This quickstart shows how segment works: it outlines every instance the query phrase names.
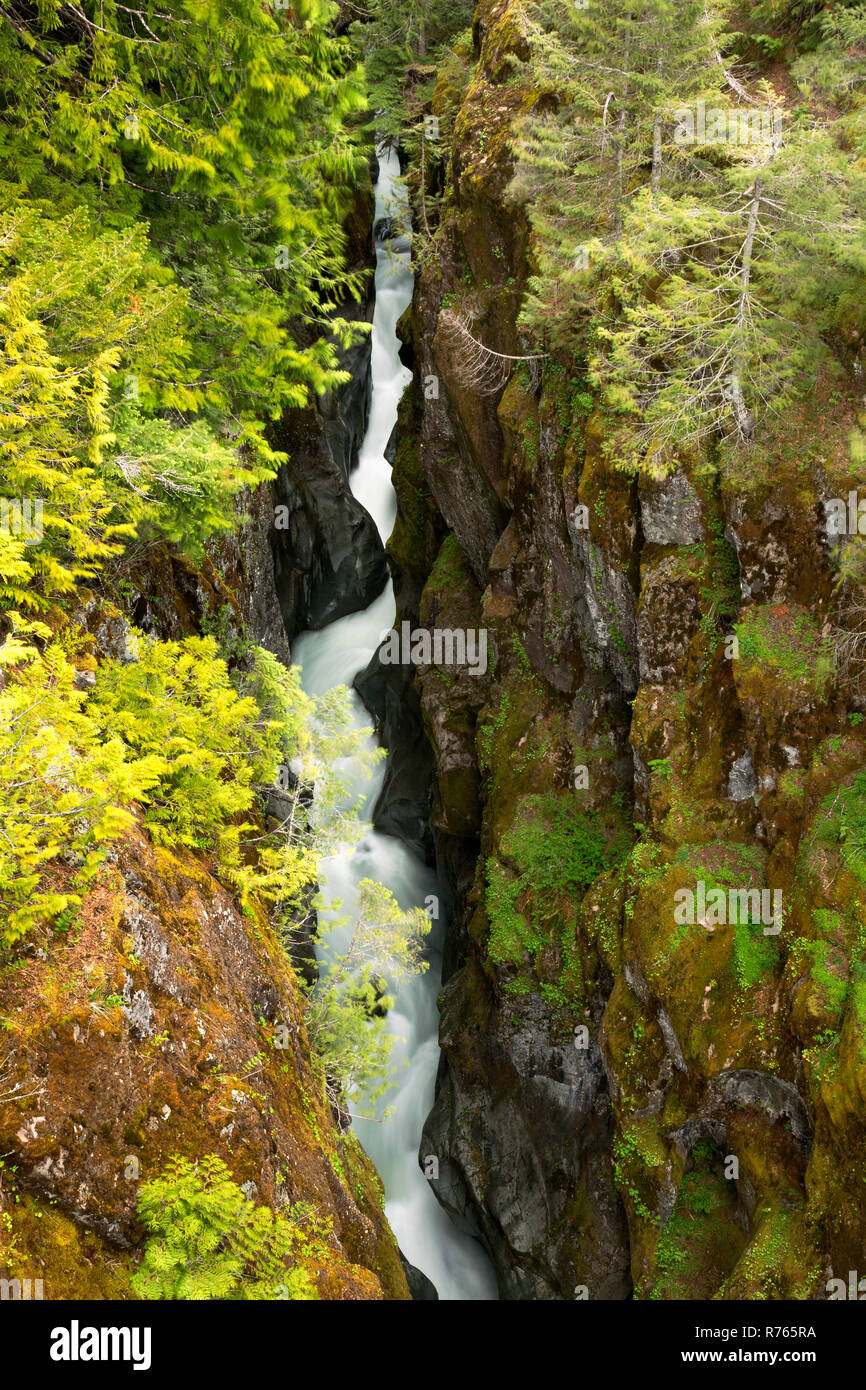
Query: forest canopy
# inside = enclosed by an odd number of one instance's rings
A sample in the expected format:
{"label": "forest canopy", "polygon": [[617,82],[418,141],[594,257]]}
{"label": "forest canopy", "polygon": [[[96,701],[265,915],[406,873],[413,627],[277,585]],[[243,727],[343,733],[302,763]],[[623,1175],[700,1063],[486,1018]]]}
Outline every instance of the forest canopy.
{"label": "forest canopy", "polygon": [[269,475],[278,460],[266,437],[266,422],[341,381],[337,348],[357,331],[342,314],[360,285],[344,268],[343,218],[361,154],[350,120],[365,105],[360,72],[347,40],[334,36],[335,5],[319,0],[267,7],[254,0],[182,0],[135,9],[118,4],[41,0],[37,5],[11,4],[0,13],[0,324],[6,346],[0,376],[0,409],[4,415],[3,496],[43,498],[46,543],[32,550],[3,535],[0,576],[9,596],[29,606],[87,576],[122,539],[143,528],[194,550],[207,536],[232,524],[234,492]]}

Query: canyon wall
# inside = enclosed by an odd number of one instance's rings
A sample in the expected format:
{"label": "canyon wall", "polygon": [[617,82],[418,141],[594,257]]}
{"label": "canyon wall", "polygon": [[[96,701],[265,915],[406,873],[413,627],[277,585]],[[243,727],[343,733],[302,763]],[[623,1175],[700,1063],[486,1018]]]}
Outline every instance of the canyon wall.
{"label": "canyon wall", "polygon": [[[491,649],[488,673],[420,666],[415,685],[435,764],[433,819],[437,858],[454,900],[441,1019],[442,1067],[418,1158],[438,1157],[435,1191],[458,1223],[487,1240],[505,1299],[821,1297],[827,1277],[856,1267],[866,1234],[860,1192],[866,1097],[862,866],[845,849],[834,793],[851,789],[863,760],[863,702],[855,686],[820,660],[834,585],[834,542],[827,534],[824,503],[855,485],[843,445],[848,408],[827,409],[828,387],[793,413],[784,445],[720,466],[710,453],[694,454],[664,481],[638,481],[604,463],[602,426],[581,360],[514,361],[505,390],[480,390],[452,320],[457,305],[486,349],[524,359],[533,353],[515,325],[533,254],[525,212],[506,192],[513,173],[512,120],[534,100],[521,7],[506,0],[480,0],[472,33],[455,44],[463,68],[440,75],[431,104],[444,135],[447,182],[433,239],[418,232],[420,271],[403,338],[415,372],[394,462],[400,514],[389,551],[403,615],[426,626],[487,630]],[[701,881],[732,888],[773,888],[784,903],[782,928],[675,919],[676,893]],[[864,364],[863,341],[839,334],[841,396],[855,402]],[[415,176],[416,226],[422,225],[422,190]]]}
{"label": "canyon wall", "polygon": [[[250,1198],[284,1210],[301,1203],[327,1233],[309,1239],[302,1261],[318,1297],[328,1300],[408,1299],[410,1295],[396,1243],[384,1215],[384,1192],[378,1175],[342,1116],[333,1111],[313,1070],[300,990],[267,903],[255,900],[243,911],[204,853],[158,847],[140,825],[114,844],[106,866],[69,925],[28,940],[0,972],[0,1011],[15,1022],[8,1049],[0,1044],[0,1273],[42,1280],[46,1299],[127,1299],[145,1231],[136,1214],[139,1186],[159,1175],[170,1157],[220,1156]],[[373,523],[349,491],[349,477],[366,424],[370,395],[370,339],[345,359],[352,379],[316,406],[288,413],[274,430],[273,444],[292,454],[276,480],[238,498],[243,522],[236,533],[213,542],[197,566],[163,545],[141,546],[122,586],[81,591],[77,620],[88,635],[78,680],[89,687],[101,660],[136,661],[139,643],[131,627],[165,641],[213,631],[231,662],[239,641],[265,647],[287,664],[296,632],[367,604],[386,580],[385,553]],[[347,225],[352,268],[372,267],[372,195],[363,189]],[[72,863],[52,867],[58,892],[75,869]],[[372,319],[373,277],[359,316]]]}

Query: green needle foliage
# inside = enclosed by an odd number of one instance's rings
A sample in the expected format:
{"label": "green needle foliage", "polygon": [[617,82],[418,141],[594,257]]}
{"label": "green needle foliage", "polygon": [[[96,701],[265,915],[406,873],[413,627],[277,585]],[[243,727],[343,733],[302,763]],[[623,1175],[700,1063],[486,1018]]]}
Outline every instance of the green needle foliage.
{"label": "green needle foliage", "polygon": [[223,864],[237,868],[241,834],[248,826],[237,818],[253,806],[255,784],[273,779],[280,755],[283,734],[276,723],[262,718],[255,699],[238,695],[224,662],[218,657],[216,639],[192,637],[182,643],[143,641],[138,662],[105,664],[88,709],[106,734],[120,738],[135,758],[150,757],[161,768],[158,783],[142,796],[145,821],[155,842],[214,850]]}
{"label": "green needle foliage", "polygon": [[[356,808],[345,808],[336,761],[362,754],[365,731],[352,729],[347,690],[341,687],[314,701],[301,690],[299,670],[283,668],[269,652],[253,648],[246,669],[231,674],[212,636],[163,643],[141,638],[137,661],[103,663],[91,695],[76,688],[76,670],[62,644],[42,623],[28,623],[13,613],[17,631],[0,647],[0,665],[7,677],[0,700],[0,900],[4,912],[0,946],[10,946],[33,927],[44,925],[78,903],[102,862],[109,842],[132,825],[136,806],[154,842],[210,853],[216,870],[246,904],[253,893],[291,913],[316,881],[320,858],[357,825]],[[299,770],[288,823],[272,835],[261,835],[259,794],[274,783],[279,767],[295,760]],[[77,868],[61,889],[43,881],[46,868],[61,856]],[[304,806],[304,788],[319,786],[314,817]]]}
{"label": "green needle foliage", "polygon": [[[833,364],[828,338],[837,324],[850,321],[866,262],[866,179],[849,146],[864,142],[861,103],[842,140],[828,117],[788,110],[766,82],[749,93],[726,72],[720,22],[705,4],[647,0],[641,5],[594,0],[581,10],[561,0],[544,0],[528,9],[527,34],[541,98],[518,126],[518,164],[512,195],[527,205],[538,273],[531,279],[521,321],[545,346],[584,360],[606,416],[606,450],[625,469],[663,476],[702,441],[715,437],[745,447]],[[827,24],[819,57],[848,63],[851,42],[863,44],[861,26],[853,13],[844,23]],[[697,117],[699,101],[707,112],[703,128]]]}
{"label": "green needle foliage", "polygon": [[420,907],[403,911],[388,888],[366,878],[358,886],[357,908],[350,941],[346,950],[339,950],[331,937],[335,923],[320,941],[322,960],[319,983],[309,988],[306,1024],[322,1078],[333,1101],[363,1116],[375,1116],[377,1103],[392,1081],[390,1057],[394,1037],[387,1030],[386,1012],[393,1006],[393,997],[386,992],[389,987],[429,968],[422,951],[432,922]]}
{"label": "green needle foliage", "polygon": [[[15,614],[18,632],[0,647],[0,667],[6,678],[0,699],[0,951],[14,944],[32,928],[50,922],[76,904],[104,861],[106,843],[132,824],[127,803],[145,796],[157,783],[164,761],[149,754],[132,758],[119,735],[103,736],[99,724],[84,707],[85,694],[74,687],[75,672],[59,642],[50,642],[51,632],[40,624],[26,624]],[[76,868],[71,877],[59,884],[44,880],[45,868],[61,855]],[[35,643],[47,643],[42,652]]]}
{"label": "green needle foliage", "polygon": [[405,103],[409,88],[420,74],[406,71],[414,65],[434,71],[442,59],[448,41],[471,25],[474,7],[470,0],[365,0],[362,17],[353,22],[350,31],[353,41],[363,56],[371,113],[377,129],[382,135],[405,136]]}
{"label": "green needle foliage", "polygon": [[28,545],[7,527],[0,540],[0,597],[10,608],[47,610],[136,537],[174,542],[195,559],[208,537],[234,524],[234,494],[272,475],[281,459],[267,440],[266,423],[344,380],[337,351],[370,330],[344,317],[362,282],[344,269],[344,221],[362,163],[352,124],[365,105],[361,79],[349,42],[332,31],[338,8],[328,0],[294,0],[276,9],[252,0],[180,0],[136,10],[105,0],[42,0],[35,6],[13,3],[0,14],[0,414],[0,498],[42,500],[44,536]]}

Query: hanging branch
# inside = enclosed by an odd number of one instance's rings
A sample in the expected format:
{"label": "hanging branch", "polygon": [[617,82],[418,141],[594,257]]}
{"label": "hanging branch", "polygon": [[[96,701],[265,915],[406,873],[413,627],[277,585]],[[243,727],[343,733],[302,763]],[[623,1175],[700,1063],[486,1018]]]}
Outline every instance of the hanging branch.
{"label": "hanging branch", "polygon": [[831,625],[830,636],[835,663],[842,678],[850,682],[856,693],[862,693],[866,682],[866,602],[853,597],[848,603],[843,618],[843,625]]}
{"label": "hanging branch", "polygon": [[746,89],[727,68],[717,43],[712,35],[712,26],[707,10],[703,16],[703,21],[710,36],[711,51],[715,60],[721,69],[725,82],[743,101],[754,106],[759,105],[759,101],[752,97]]}
{"label": "hanging branch", "polygon": [[426,198],[426,146],[424,129],[422,125],[421,134],[421,173],[420,182],[421,204],[424,227],[428,241],[432,241],[432,235],[429,224],[427,215]]}
{"label": "hanging branch", "polygon": [[501,354],[487,347],[473,336],[464,317],[452,309],[444,309],[440,315],[439,326],[453,347],[457,371],[462,385],[483,395],[493,395],[503,388],[507,383],[515,364],[528,363],[532,384],[536,386],[538,379],[537,363],[548,357],[548,353],[525,355]]}

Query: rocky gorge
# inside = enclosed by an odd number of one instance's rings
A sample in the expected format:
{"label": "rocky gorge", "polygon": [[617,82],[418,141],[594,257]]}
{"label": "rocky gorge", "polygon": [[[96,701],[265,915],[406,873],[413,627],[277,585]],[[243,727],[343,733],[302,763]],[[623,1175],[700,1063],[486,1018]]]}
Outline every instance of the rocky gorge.
{"label": "rocky gorge", "polygon": [[[341,353],[347,380],[271,424],[270,442],[286,456],[273,478],[238,494],[239,524],[193,560],[161,541],[134,550],[120,585],[95,582],[76,594],[82,690],[106,662],[134,663],[140,635],[168,642],[216,631],[226,653],[243,637],[290,667],[298,643],[371,606],[391,580],[397,628],[486,634],[487,662],[383,662],[381,647],[353,682],[389,755],[371,817],[377,833],[400,840],[440,885],[443,932],[436,1093],[418,1136],[417,1165],[457,1234],[489,1256],[500,1301],[816,1300],[863,1263],[866,1132],[866,713],[852,540],[830,524],[833,503],[861,485],[866,322],[860,298],[843,299],[823,334],[830,363],[765,436],[690,440],[659,468],[628,469],[611,456],[612,422],[588,348],[536,341],[522,309],[538,288],[541,233],[520,185],[516,122],[561,98],[538,74],[534,17],[522,0],[478,0],[469,27],[448,36],[447,60],[430,64],[423,48],[401,73],[403,101],[425,139],[393,136],[411,202],[414,290],[396,329],[410,377],[386,451],[398,510],[387,545],[351,485],[372,412],[371,338]],[[295,960],[315,979],[315,913],[295,922],[288,951],[265,901],[242,907],[205,851],[156,843],[140,821],[114,843],[70,930],[32,936],[0,973],[0,1272],[43,1277],[52,1298],[128,1299],[143,1239],[135,1186],[173,1154],[220,1154],[248,1196],[273,1208],[308,1204],[328,1231],[310,1239],[302,1260],[323,1300],[431,1300],[431,1282],[402,1255],[385,1212],[386,1190],[344,1112],[316,1083]],[[752,84],[767,82],[787,115],[815,98],[794,54],[770,63],[744,18]],[[373,270],[375,160],[343,221],[349,269]],[[588,344],[602,338],[627,297],[621,268],[585,318]],[[767,891],[782,907],[770,924],[707,903]],[[843,110],[828,117],[844,153],[862,164],[862,132]],[[259,788],[262,832],[282,818],[279,789]],[[676,916],[677,894],[701,886],[697,921]],[[371,274],[353,316],[372,324],[376,294]],[[74,866],[60,858],[47,869],[59,892]],[[380,245],[406,229],[377,222]]]}

